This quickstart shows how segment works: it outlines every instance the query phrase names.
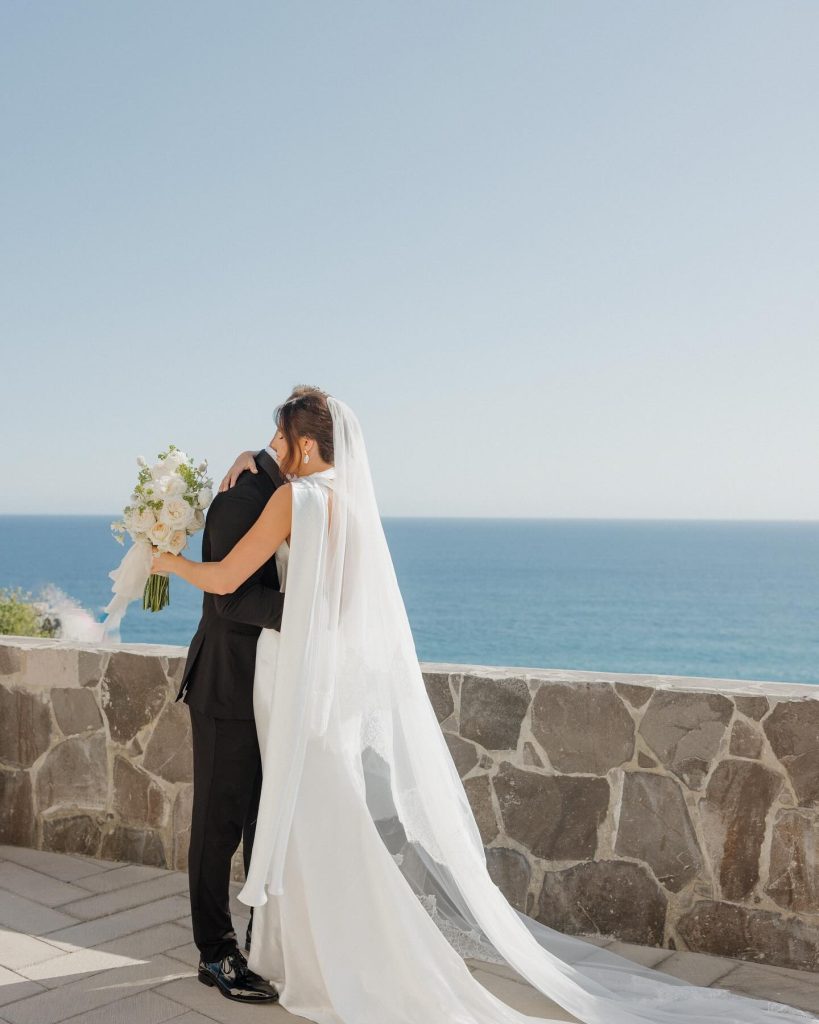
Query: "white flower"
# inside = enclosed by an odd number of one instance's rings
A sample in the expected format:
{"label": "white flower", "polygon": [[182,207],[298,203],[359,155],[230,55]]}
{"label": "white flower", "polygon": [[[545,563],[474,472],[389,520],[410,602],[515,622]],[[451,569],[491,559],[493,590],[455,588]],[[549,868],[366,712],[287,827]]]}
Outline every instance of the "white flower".
{"label": "white flower", "polygon": [[159,513],[159,519],[175,530],[184,530],[193,519],[194,511],[190,504],[181,497],[175,496],[167,499]]}
{"label": "white flower", "polygon": [[203,460],[198,467],[198,471],[203,474],[207,471],[208,464],[207,460]]}
{"label": "white flower", "polygon": [[213,499],[213,495],[212,490],[208,487],[204,487],[199,493],[197,504],[199,509],[204,509],[210,506]]}
{"label": "white flower", "polygon": [[150,467],[150,472],[153,479],[158,480],[165,476],[167,476],[171,467],[167,466],[164,460],[159,460]]}
{"label": "white flower", "polygon": [[205,516],[201,510],[198,509],[194,511],[194,517],[192,522],[188,527],[188,532],[193,533],[203,529],[205,524]]}
{"label": "white flower", "polygon": [[187,533],[183,528],[172,532],[166,543],[166,550],[174,554],[179,554],[183,549],[187,542]]}
{"label": "white flower", "polygon": [[187,487],[185,481],[179,476],[175,474],[169,475],[159,478],[156,482],[162,494],[168,497],[183,495]]}
{"label": "white flower", "polygon": [[147,467],[147,462],[144,456],[141,455],[136,458],[137,465],[141,468]]}
{"label": "white flower", "polygon": [[173,531],[171,526],[165,522],[157,520],[148,532],[148,537],[153,545],[164,551],[167,543],[170,538]]}
{"label": "white flower", "polygon": [[140,511],[136,508],[132,509],[125,517],[125,523],[129,532],[146,533],[150,530],[156,521],[156,518],[152,510],[146,507]]}

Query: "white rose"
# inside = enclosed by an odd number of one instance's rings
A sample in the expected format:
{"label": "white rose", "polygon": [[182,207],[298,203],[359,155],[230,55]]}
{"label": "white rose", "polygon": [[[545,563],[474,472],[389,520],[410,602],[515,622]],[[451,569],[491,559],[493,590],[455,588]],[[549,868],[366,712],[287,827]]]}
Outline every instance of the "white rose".
{"label": "white rose", "polygon": [[126,522],[128,529],[138,533],[147,533],[156,522],[156,518],[152,510],[146,507],[141,511],[136,508],[132,509],[126,518]]}
{"label": "white rose", "polygon": [[164,460],[160,460],[150,467],[151,476],[154,480],[158,480],[163,477],[167,476],[171,467],[167,466]]}
{"label": "white rose", "polygon": [[171,526],[165,522],[157,520],[148,532],[148,537],[153,545],[165,551],[167,543],[170,538],[173,531]]}
{"label": "white rose", "polygon": [[187,544],[187,534],[185,530],[174,530],[171,534],[167,542],[166,550],[174,554],[179,554]]}
{"label": "white rose", "polygon": [[194,517],[192,522],[188,527],[188,532],[193,533],[203,529],[205,524],[205,516],[201,510],[198,509],[194,511]]}
{"label": "white rose", "polygon": [[163,495],[170,497],[183,495],[187,487],[185,482],[179,475],[168,475],[159,479],[157,483]]}
{"label": "white rose", "polygon": [[198,471],[203,474],[207,471],[208,464],[207,460],[203,460],[198,467]]}
{"label": "white rose", "polygon": [[182,497],[175,496],[167,499],[164,503],[158,518],[174,530],[180,529],[184,530],[193,521],[194,511],[190,504]]}
{"label": "white rose", "polygon": [[211,489],[205,486],[199,493],[197,504],[199,509],[204,509],[210,506],[213,499],[213,494]]}

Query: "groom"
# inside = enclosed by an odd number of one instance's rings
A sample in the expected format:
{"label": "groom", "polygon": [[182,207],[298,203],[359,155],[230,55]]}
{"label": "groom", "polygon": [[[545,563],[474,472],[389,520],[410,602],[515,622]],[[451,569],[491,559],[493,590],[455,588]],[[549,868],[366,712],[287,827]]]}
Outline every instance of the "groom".
{"label": "groom", "polygon": [[[280,629],[284,602],[275,563],[273,556],[230,595],[204,594],[201,621],[191,642],[177,701],[182,697],[189,707],[192,729],[194,785],[188,872],[194,940],[200,952],[199,981],[218,988],[225,997],[245,1002],[271,1002],[279,999],[277,990],[248,967],[233,928],[229,906],[229,887],[232,857],[242,839],[244,863],[247,872],[253,842],[261,785],[261,762],[253,710],[253,686],[257,640],[262,627]],[[221,561],[255,522],[274,491],[285,481],[268,448],[255,455],[256,472],[242,472],[234,486],[216,495],[208,510],[202,544],[202,561]],[[244,947],[249,950],[253,909]]]}

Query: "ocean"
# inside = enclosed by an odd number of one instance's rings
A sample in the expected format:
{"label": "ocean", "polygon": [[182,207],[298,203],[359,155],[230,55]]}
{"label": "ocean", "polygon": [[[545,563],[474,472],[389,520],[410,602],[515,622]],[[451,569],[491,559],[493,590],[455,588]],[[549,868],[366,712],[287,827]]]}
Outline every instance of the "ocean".
{"label": "ocean", "polygon": [[[421,661],[685,675],[819,683],[819,522],[775,522],[386,518],[384,526]],[[108,572],[118,564],[124,550],[110,537],[109,524],[114,516],[6,516],[0,516],[0,587],[20,587],[36,595],[49,585],[99,617],[111,594]],[[188,644],[198,622],[202,594],[180,580],[171,579],[171,606],[155,615],[132,603],[121,628],[123,642]],[[187,555],[199,558],[201,534],[192,540]]]}

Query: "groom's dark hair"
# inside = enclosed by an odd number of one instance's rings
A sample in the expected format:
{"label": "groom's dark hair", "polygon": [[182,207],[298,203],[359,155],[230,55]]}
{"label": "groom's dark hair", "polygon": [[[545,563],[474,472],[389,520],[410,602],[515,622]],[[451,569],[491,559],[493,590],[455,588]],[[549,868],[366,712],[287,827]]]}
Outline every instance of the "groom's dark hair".
{"label": "groom's dark hair", "polygon": [[332,418],[327,402],[328,394],[315,386],[299,385],[293,388],[287,400],[276,408],[274,416],[278,428],[282,433],[288,445],[288,452],[286,458],[279,466],[283,473],[295,473],[298,467],[299,452],[298,437],[307,437],[316,441],[321,458],[332,465],[334,460]]}

